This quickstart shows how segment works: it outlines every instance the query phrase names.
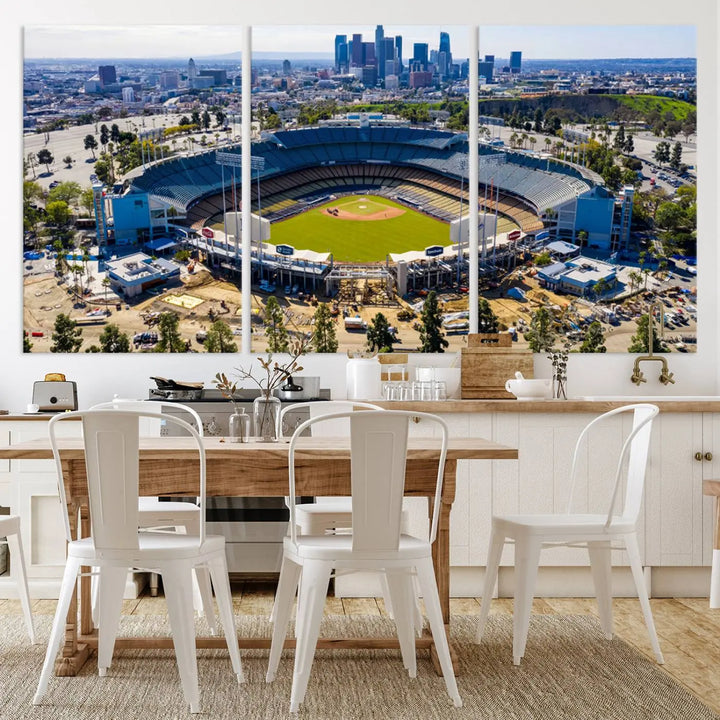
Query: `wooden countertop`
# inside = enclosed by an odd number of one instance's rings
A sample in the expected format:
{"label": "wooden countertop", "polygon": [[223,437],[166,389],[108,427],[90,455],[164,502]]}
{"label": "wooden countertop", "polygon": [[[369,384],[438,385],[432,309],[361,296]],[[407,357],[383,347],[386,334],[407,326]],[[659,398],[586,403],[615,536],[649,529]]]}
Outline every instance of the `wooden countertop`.
{"label": "wooden countertop", "polygon": [[[688,399],[661,399],[657,397],[642,398],[632,397],[622,399],[614,395],[611,399],[601,399],[571,398],[567,400],[534,400],[528,401],[481,399],[452,399],[441,401],[368,401],[387,409],[407,410],[440,414],[512,412],[525,413],[582,413],[597,414],[635,402],[649,402],[658,406],[661,412],[681,413],[696,412],[720,412],[720,396],[695,397]],[[52,415],[51,413],[17,414],[0,415],[0,421],[47,421]]]}
{"label": "wooden countertop", "polygon": [[709,396],[705,399],[677,400],[661,400],[657,398],[638,399],[634,398],[605,400],[605,399],[532,400],[528,401],[479,399],[473,400],[452,399],[443,401],[370,401],[386,409],[408,410],[440,414],[447,413],[483,413],[506,412],[531,413],[583,413],[598,414],[625,405],[638,402],[649,402],[658,406],[661,412],[720,412],[720,397]]}

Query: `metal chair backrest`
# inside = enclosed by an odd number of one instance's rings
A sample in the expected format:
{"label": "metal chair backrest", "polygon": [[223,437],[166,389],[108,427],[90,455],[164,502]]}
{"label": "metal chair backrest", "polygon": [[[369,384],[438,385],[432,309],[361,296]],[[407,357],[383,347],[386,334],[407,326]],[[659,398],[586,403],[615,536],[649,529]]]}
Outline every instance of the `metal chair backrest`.
{"label": "metal chair backrest", "polygon": [[63,509],[67,542],[76,539],[71,536],[61,457],[56,436],[56,423],[79,419],[82,423],[90,517],[91,533],[96,550],[133,549],[138,547],[138,519],[140,424],[141,418],[157,418],[183,428],[193,439],[198,451],[199,465],[200,544],[205,540],[206,459],[201,436],[190,424],[174,416],[152,412],[109,408],[65,413],[51,417],[48,427],[50,442],[56,466],[60,499]]}
{"label": "metal chair backrest", "polygon": [[610,525],[613,519],[618,517],[617,508],[624,473],[626,480],[625,497],[620,517],[625,521],[636,522],[640,512],[649,451],[649,447],[653,420],[660,410],[657,406],[646,403],[639,403],[620,407],[598,416],[585,427],[578,438],[576,445],[571,468],[571,478],[570,495],[567,513],[571,512],[576,477],[576,473],[581,447],[592,429],[612,417],[629,412],[633,412],[633,426],[623,443],[618,459],[612,493],[608,508],[606,527]]}
{"label": "metal chair backrest", "polygon": [[[157,416],[165,412],[165,408],[182,411],[188,414],[192,419],[198,432],[202,437],[204,433],[202,420],[196,410],[189,406],[184,404],[159,400],[148,401],[129,398],[120,398],[116,397],[111,401],[100,403],[92,406],[90,410],[103,409],[122,409],[143,411]],[[141,427],[141,433],[145,436],[160,436],[159,423],[156,416],[147,429]]]}
{"label": "metal chair backrest", "polygon": [[[289,404],[282,408],[280,418],[281,434],[286,437],[293,434],[285,431],[285,418],[288,413],[308,409],[310,418],[314,418],[330,414],[349,413],[356,409],[369,410],[383,410],[379,406],[366,402],[347,400],[330,400],[326,401],[312,401]],[[341,418],[335,421],[326,422],[311,429],[311,433],[316,436],[340,436],[349,434],[349,424],[346,418]]]}
{"label": "metal chair backrest", "polygon": [[[291,539],[294,544],[298,540],[295,516],[295,456],[298,439],[305,430],[318,423],[347,419],[350,423],[352,518],[353,551],[393,552],[397,550],[400,536],[402,503],[404,493],[409,421],[414,417],[436,424],[440,432],[438,442],[438,467],[431,525],[430,542],[436,540],[449,429],[443,419],[431,414],[406,411],[381,410],[332,414],[309,419],[297,427],[290,441],[289,454],[289,498]],[[422,440],[429,449],[432,445],[433,439]]]}

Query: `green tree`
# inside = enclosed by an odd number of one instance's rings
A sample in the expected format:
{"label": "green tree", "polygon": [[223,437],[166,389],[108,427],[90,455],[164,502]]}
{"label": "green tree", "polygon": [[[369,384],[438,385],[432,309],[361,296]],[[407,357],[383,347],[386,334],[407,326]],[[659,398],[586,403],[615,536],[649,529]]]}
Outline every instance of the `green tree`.
{"label": "green tree", "polygon": [[67,315],[61,313],[56,316],[54,327],[54,331],[52,335],[52,344],[49,350],[54,353],[77,353],[82,345],[82,329],[77,328],[77,323]]}
{"label": "green tree", "polygon": [[528,342],[529,348],[532,352],[541,353],[549,352],[554,344],[555,336],[555,332],[553,328],[553,320],[549,311],[546,307],[541,307],[533,313],[531,319],[528,331],[524,335],[525,340]]}
{"label": "green tree", "polygon": [[84,139],[83,144],[84,142],[84,149],[91,149],[93,159],[95,159],[95,149],[97,149],[98,145],[97,139],[91,134],[87,134]]}
{"label": "green tree", "polygon": [[113,123],[110,129],[110,140],[114,143],[118,143],[120,139],[121,132],[117,124]]}
{"label": "green tree", "polygon": [[130,338],[124,333],[122,333],[118,325],[110,323],[105,327],[99,338],[100,348],[100,352],[107,353],[125,353],[130,352]]}
{"label": "green tree", "polygon": [[421,327],[420,332],[420,352],[429,353],[442,353],[449,343],[442,332],[442,320],[436,293],[435,291],[430,291],[427,296],[424,303],[420,318]]}
{"label": "green tree", "polygon": [[48,148],[43,148],[37,152],[36,156],[37,160],[40,164],[44,164],[48,173],[50,173],[50,169],[49,167],[54,161],[54,157]]}
{"label": "green tree", "polygon": [[660,164],[668,163],[670,159],[670,146],[669,142],[665,141],[658,142],[654,151],[653,155],[656,161]]}
{"label": "green tree", "polygon": [[29,353],[32,351],[33,343],[31,342],[27,332],[23,332],[23,353]]}
{"label": "green tree", "polygon": [[678,141],[673,145],[669,162],[670,166],[676,171],[680,168],[682,156],[682,144]]}
{"label": "green tree", "polygon": [[487,299],[483,297],[479,297],[478,302],[478,332],[483,333],[498,333],[498,319],[491,307]]}
{"label": "green tree", "polygon": [[623,150],[627,154],[631,154],[634,150],[634,140],[632,134],[628,134],[626,138]]}
{"label": "green tree", "polygon": [[624,124],[621,124],[618,129],[614,138],[613,147],[620,152],[624,151],[626,139]]}
{"label": "green tree", "polygon": [[100,127],[100,143],[104,148],[110,140],[110,132],[106,124],[102,124]]}
{"label": "green tree", "polygon": [[606,349],[604,342],[604,332],[600,321],[593,321],[586,330],[584,338],[579,350],[582,353],[605,353]]}
{"label": "green tree", "polygon": [[214,114],[215,116],[216,124],[218,127],[222,127],[225,122],[226,118],[226,114],[221,110],[217,110]]}
{"label": "green tree", "polygon": [[37,231],[37,226],[40,220],[40,211],[35,202],[43,197],[43,191],[40,185],[36,182],[26,179],[23,183],[23,225],[25,231]]}
{"label": "green tree", "polygon": [[394,340],[394,335],[390,331],[389,323],[386,317],[381,313],[377,313],[371,321],[367,331],[367,346],[371,351],[386,352],[393,352],[392,344]]}
{"label": "green tree", "polygon": [[339,344],[337,339],[334,321],[327,303],[319,303],[314,315],[314,322],[312,334],[312,342],[315,352],[320,353],[336,353]]}
{"label": "green tree", "polygon": [[90,214],[92,214],[94,210],[94,194],[92,188],[88,187],[80,192],[79,202],[80,206]]}
{"label": "green tree", "polygon": [[221,320],[216,320],[211,326],[207,333],[206,339],[204,344],[205,348],[208,353],[232,353],[237,352],[237,345],[234,340],[232,330],[228,324]]}
{"label": "green tree", "polygon": [[211,124],[211,117],[208,111],[206,109],[202,114],[202,119],[201,117],[202,125],[203,129],[208,130]]}
{"label": "green tree", "polygon": [[73,160],[71,156],[67,155],[68,156],[63,157],[62,161],[68,169],[72,168],[72,164]]}
{"label": "green tree", "polygon": [[65,181],[59,183],[57,186],[49,190],[47,198],[48,202],[63,201],[68,205],[76,204],[82,192],[82,188],[77,182],[71,181]]}
{"label": "green tree", "polygon": [[[633,353],[649,353],[648,332],[648,326],[649,318],[648,314],[644,314],[636,321],[637,327],[636,333],[631,338],[631,343],[628,348],[628,352]],[[653,353],[667,352],[668,348],[664,344],[658,336],[660,332],[653,332]]]}
{"label": "green tree", "polygon": [[168,311],[160,314],[157,323],[159,338],[155,351],[165,353],[178,353],[185,352],[187,348],[186,342],[182,338],[179,331],[179,317],[173,312]]}
{"label": "green tree", "polygon": [[264,321],[265,323],[265,334],[268,340],[268,351],[271,353],[287,353],[289,350],[289,336],[285,325],[283,312],[276,297],[271,295],[266,302]]}
{"label": "green tree", "polygon": [[70,220],[70,211],[67,202],[61,200],[57,200],[52,202],[48,202],[46,206],[46,211],[47,223],[60,227],[67,225]]}

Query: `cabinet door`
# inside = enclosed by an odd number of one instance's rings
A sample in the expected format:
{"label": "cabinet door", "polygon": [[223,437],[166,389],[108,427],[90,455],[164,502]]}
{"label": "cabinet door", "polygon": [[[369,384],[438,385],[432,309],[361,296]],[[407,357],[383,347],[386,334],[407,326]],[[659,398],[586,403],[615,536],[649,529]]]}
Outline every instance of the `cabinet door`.
{"label": "cabinet door", "polygon": [[[720,479],[720,414],[703,413],[703,437],[702,450],[703,454],[702,469],[703,480],[707,479],[716,480]],[[715,506],[716,498],[709,496],[702,496],[702,565],[711,565],[713,552],[713,535],[715,520]],[[704,455],[711,453],[712,459],[708,461]]]}
{"label": "cabinet door", "polygon": [[656,566],[680,566],[701,565],[703,557],[702,533],[703,529],[702,502],[702,481],[704,462],[695,460],[695,453],[703,451],[703,417],[701,413],[661,413],[656,420],[653,432],[651,459],[646,480],[646,564]]}

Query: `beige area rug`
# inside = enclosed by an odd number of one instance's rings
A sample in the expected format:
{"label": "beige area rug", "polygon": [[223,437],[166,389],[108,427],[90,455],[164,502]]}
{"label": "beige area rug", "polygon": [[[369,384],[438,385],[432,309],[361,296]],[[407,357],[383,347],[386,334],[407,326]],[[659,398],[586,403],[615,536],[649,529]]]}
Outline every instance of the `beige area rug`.
{"label": "beige area rug", "polygon": [[[445,692],[443,680],[434,673],[426,650],[418,653],[418,678],[410,679],[403,668],[398,651],[317,651],[304,704],[298,717],[316,720],[349,720],[369,718],[387,720],[514,720],[519,719],[564,720],[646,719],[659,720],[715,720],[719,717],[621,639],[605,640],[595,619],[584,616],[533,616],[526,655],[520,668],[511,665],[511,615],[491,615],[483,644],[473,644],[476,617],[454,615],[451,627],[462,670],[458,680],[464,707],[455,710]],[[107,677],[99,678],[92,658],[77,678],[52,678],[41,707],[31,705],[45,650],[44,645],[29,646],[21,618],[3,618],[0,633],[0,719],[94,720],[104,718],[118,720],[188,718],[227,719],[288,718],[293,652],[285,651],[275,683],[265,684],[267,651],[242,651],[246,683],[236,684],[226,650],[197,651],[203,714],[191,716],[183,700],[172,650],[118,651]],[[392,621],[368,616],[327,616],[323,621],[323,636],[393,634]],[[163,616],[122,616],[121,635],[168,633]],[[271,628],[265,617],[238,617],[240,633],[269,634]],[[35,619],[41,642],[47,642],[51,618],[41,616]]]}

